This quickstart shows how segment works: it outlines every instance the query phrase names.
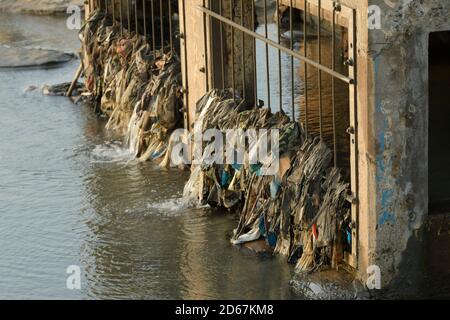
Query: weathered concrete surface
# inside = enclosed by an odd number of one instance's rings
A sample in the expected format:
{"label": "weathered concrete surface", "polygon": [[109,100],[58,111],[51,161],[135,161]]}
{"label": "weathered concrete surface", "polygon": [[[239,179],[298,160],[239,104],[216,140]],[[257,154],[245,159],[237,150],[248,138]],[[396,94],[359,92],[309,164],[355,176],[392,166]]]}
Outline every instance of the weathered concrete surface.
{"label": "weathered concrete surface", "polygon": [[74,5],[83,6],[84,0],[0,0],[0,11],[14,12],[16,13],[39,14],[46,15],[50,14],[54,14],[65,13],[68,6],[72,4]]}
{"label": "weathered concrete surface", "polygon": [[66,53],[55,50],[51,50],[36,48],[10,47],[2,45],[0,48],[0,68],[34,67],[40,67],[54,65],[68,62],[75,59],[75,55],[70,53]]}
{"label": "weathered concrete surface", "polygon": [[424,248],[427,242],[423,240],[423,229],[428,216],[428,41],[430,32],[446,30],[450,30],[450,2],[435,0],[408,0],[395,2],[392,8],[382,0],[371,0],[368,5],[378,5],[382,11],[382,30],[369,30],[369,45],[368,70],[369,80],[368,95],[373,98],[368,100],[369,119],[363,124],[367,126],[367,169],[372,173],[368,177],[369,185],[367,198],[374,208],[367,212],[369,216],[366,222],[367,235],[365,252],[368,258],[368,265],[375,264],[381,268],[383,287],[400,287],[404,290],[413,291],[424,278],[423,259],[429,259],[425,254],[429,249]]}

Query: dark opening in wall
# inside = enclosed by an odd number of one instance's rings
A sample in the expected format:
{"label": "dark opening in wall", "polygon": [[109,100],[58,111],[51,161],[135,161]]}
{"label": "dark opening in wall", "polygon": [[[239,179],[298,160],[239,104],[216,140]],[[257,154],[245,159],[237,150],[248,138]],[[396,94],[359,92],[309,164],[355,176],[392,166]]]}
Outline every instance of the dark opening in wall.
{"label": "dark opening in wall", "polygon": [[429,180],[428,184],[429,190],[429,214],[446,213],[450,213],[450,31],[443,32],[430,33],[429,48]]}

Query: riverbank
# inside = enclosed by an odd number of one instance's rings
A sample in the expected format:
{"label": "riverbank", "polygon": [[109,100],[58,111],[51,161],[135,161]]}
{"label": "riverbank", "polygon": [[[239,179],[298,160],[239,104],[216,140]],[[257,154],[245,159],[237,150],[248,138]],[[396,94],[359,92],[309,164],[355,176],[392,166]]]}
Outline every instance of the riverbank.
{"label": "riverbank", "polygon": [[18,13],[40,15],[53,15],[62,14],[66,13],[67,7],[71,5],[83,6],[84,0],[0,0],[0,12]]}

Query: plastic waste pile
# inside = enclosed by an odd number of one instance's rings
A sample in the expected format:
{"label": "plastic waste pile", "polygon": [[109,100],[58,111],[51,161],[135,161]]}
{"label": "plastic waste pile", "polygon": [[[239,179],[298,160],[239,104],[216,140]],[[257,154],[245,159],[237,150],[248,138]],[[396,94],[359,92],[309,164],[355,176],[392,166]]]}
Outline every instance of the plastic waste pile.
{"label": "plastic waste pile", "polygon": [[194,127],[194,134],[211,129],[218,129],[224,132],[228,129],[271,129],[275,128],[279,130],[279,159],[278,173],[271,175],[260,174],[263,163],[251,164],[245,161],[241,164],[219,164],[209,157],[211,144],[202,143],[202,163],[191,166],[191,176],[185,187],[184,196],[199,205],[208,204],[213,207],[222,207],[238,213],[239,223],[233,234],[231,242],[236,245],[262,239],[277,253],[287,255],[289,263],[295,263],[298,271],[311,272],[324,266],[334,265],[342,260],[344,247],[351,241],[346,235],[346,229],[350,221],[350,206],[346,200],[350,186],[342,180],[340,170],[333,167],[331,150],[318,138],[306,137],[300,125],[281,112],[273,114],[268,109],[257,109],[245,110],[229,92],[215,90],[208,93],[198,102]]}
{"label": "plastic waste pile", "polygon": [[166,152],[171,132],[181,126],[181,70],[179,58],[175,53],[167,48],[163,50],[153,50],[146,38],[138,34],[131,33],[117,25],[113,25],[112,17],[97,9],[90,16],[80,31],[79,36],[82,43],[82,50],[81,54],[86,87],[93,97],[97,112],[104,114],[109,118],[107,128],[124,135],[131,152],[142,161],[162,159]]}

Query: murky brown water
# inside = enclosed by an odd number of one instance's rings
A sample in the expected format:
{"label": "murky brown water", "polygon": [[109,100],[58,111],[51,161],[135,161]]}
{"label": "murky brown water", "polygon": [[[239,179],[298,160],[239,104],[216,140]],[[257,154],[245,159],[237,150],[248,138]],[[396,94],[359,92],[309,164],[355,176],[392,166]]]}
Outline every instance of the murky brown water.
{"label": "murky brown water", "polygon": [[[38,299],[133,298],[154,299],[158,298],[283,299],[294,298],[288,285],[293,270],[282,257],[269,258],[242,251],[230,245],[227,235],[236,225],[235,217],[206,209],[187,209],[181,204],[180,197],[188,173],[177,171],[168,172],[160,170],[150,163],[137,163],[113,136],[104,131],[104,120],[97,118],[89,106],[75,106],[65,98],[44,97],[37,91],[24,93],[24,89],[30,85],[40,86],[44,83],[56,83],[71,80],[79,62],[73,62],[59,69],[0,71],[0,298],[17,299]],[[66,29],[64,20],[58,18],[0,15],[0,43],[38,46],[75,51],[79,45],[75,33]],[[66,268],[71,265],[79,265],[82,271],[81,290],[73,291],[66,289]]]}

